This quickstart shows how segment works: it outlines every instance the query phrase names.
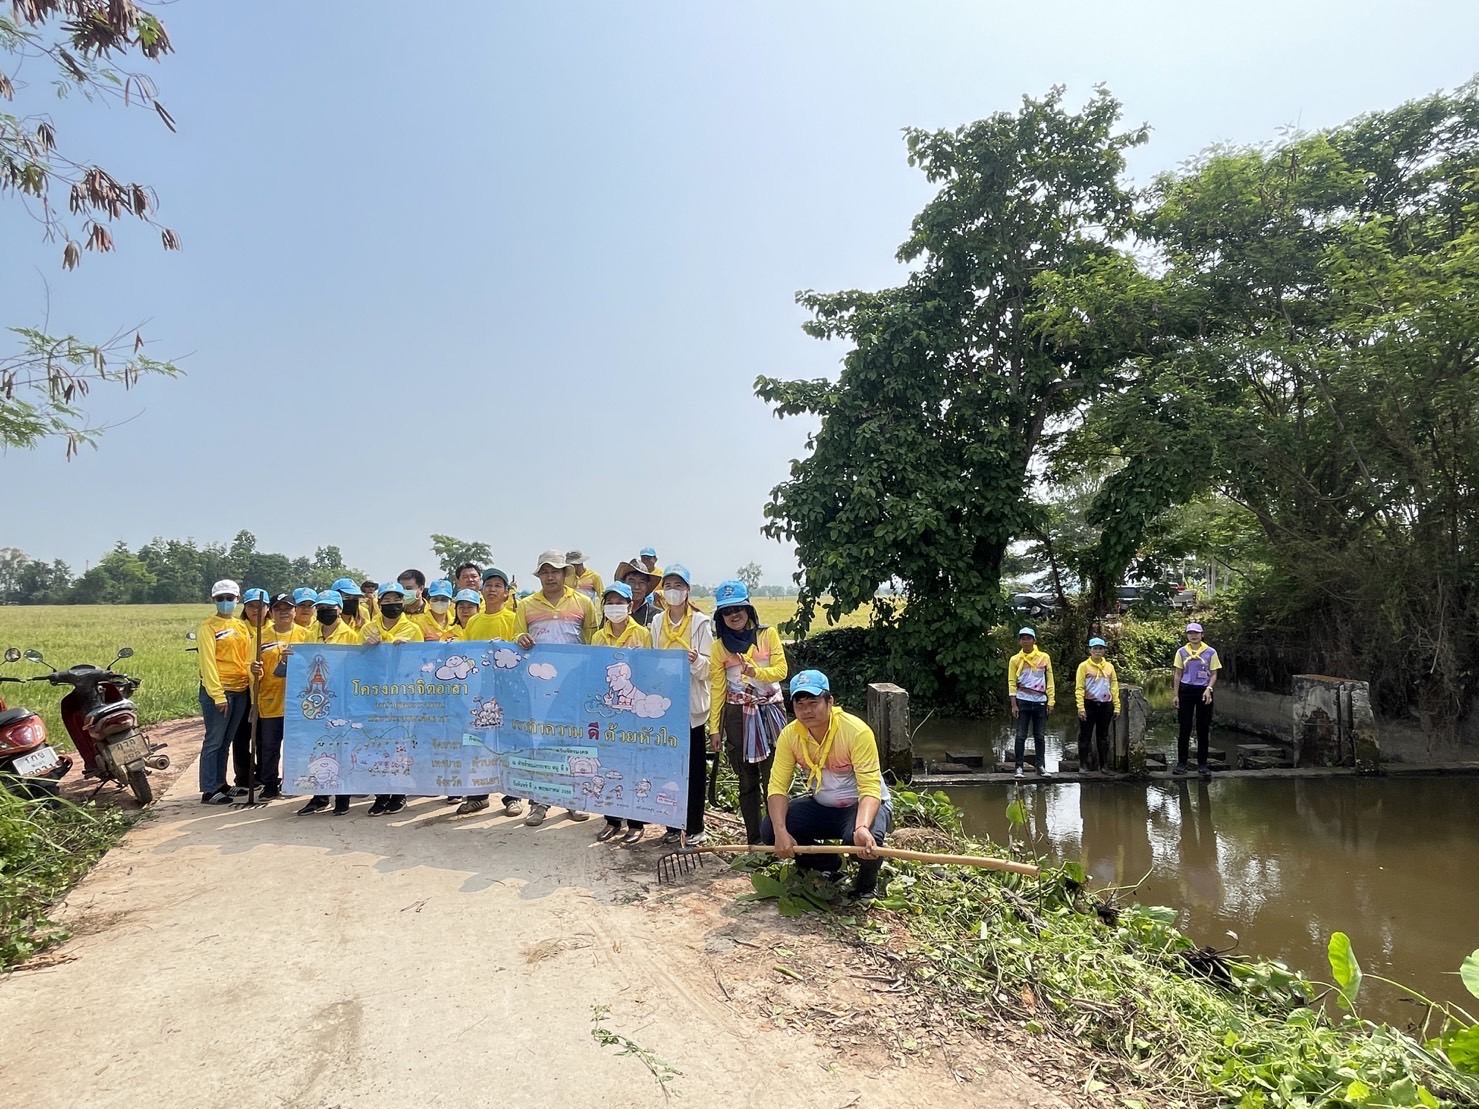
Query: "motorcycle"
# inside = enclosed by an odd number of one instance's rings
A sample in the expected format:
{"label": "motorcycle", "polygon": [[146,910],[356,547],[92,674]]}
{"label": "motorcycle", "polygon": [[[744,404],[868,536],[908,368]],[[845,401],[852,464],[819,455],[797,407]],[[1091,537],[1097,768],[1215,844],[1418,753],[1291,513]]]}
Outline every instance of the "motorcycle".
{"label": "motorcycle", "polygon": [[[148,770],[168,768],[171,757],[159,753],[167,744],[152,744],[138,726],[137,708],[130,698],[140,685],[140,679],[114,671],[111,666],[134,655],[131,647],[122,647],[106,669],[84,664],[27,679],[72,687],[60,704],[64,724],[84,763],[84,778],[98,778],[100,787],[110,780],[131,791],[141,806],[146,806],[154,800]],[[39,652],[30,649],[23,656],[29,661],[49,666]]]}
{"label": "motorcycle", "polygon": [[[4,699],[0,696],[0,780],[13,791],[25,797],[34,799],[58,797],[59,783],[73,765],[72,759],[55,751],[48,743],[44,722],[35,712],[26,708],[8,708]],[[17,648],[9,648],[4,655],[5,663],[19,662],[23,656]],[[24,684],[28,679],[0,675],[0,682]]]}

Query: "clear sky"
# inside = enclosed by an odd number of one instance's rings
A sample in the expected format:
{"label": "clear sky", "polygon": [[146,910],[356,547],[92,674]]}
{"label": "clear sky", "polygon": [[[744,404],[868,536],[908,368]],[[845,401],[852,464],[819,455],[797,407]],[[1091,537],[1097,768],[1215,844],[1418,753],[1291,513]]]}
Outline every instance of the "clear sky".
{"label": "clear sky", "polygon": [[374,577],[433,562],[427,536],[436,531],[490,542],[498,562],[525,575],[541,548],[583,546],[602,575],[645,544],[712,584],[753,558],[777,584],[794,569],[791,552],[759,535],[765,498],[805,446],[806,421],[777,421],[751,391],[754,377],[834,375],[842,351],[804,336],[795,290],[885,286],[901,278],[892,255],[929,192],[905,161],[900,128],[959,126],[1062,83],[1078,104],[1102,81],[1154,135],[1131,162],[1141,182],[1217,141],[1262,142],[1286,124],[1315,129],[1466,80],[1479,65],[1479,3],[1041,3],[931,2],[599,2],[181,0],[161,9],[178,53],[151,70],[180,130],[173,136],[146,114],[46,100],[68,152],[158,188],[162,221],[180,231],[185,252],[166,255],[143,226],[118,229],[119,251],[67,274],[12,198],[0,199],[0,324],[36,323],[51,285],[51,329],[98,337],[145,319],[155,355],[180,358],[188,377],[94,397],[93,416],[114,423],[98,450],[67,463],[58,444],[5,455],[3,544],[82,567],[122,538],[133,547],[155,535],[225,541],[247,527],[265,548],[294,556],[331,542]]}

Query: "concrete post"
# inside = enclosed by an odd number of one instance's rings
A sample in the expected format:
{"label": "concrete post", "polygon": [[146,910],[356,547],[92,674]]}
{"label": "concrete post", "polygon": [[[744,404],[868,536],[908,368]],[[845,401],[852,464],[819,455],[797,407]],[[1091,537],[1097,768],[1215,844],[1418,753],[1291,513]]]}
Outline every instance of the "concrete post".
{"label": "concrete post", "polygon": [[878,747],[880,766],[889,782],[907,782],[912,779],[913,769],[912,737],[910,728],[909,699],[907,691],[893,683],[874,683],[867,686],[866,703],[866,719],[875,736]]}
{"label": "concrete post", "polygon": [[1149,703],[1141,686],[1120,684],[1121,710],[1112,727],[1111,768],[1122,773],[1142,776],[1145,772],[1145,752],[1144,739],[1148,724]]}
{"label": "concrete post", "polygon": [[1296,766],[1350,766],[1363,773],[1379,773],[1380,753],[1374,714],[1371,707],[1368,682],[1326,676],[1305,674],[1294,676],[1293,701],[1293,726]]}

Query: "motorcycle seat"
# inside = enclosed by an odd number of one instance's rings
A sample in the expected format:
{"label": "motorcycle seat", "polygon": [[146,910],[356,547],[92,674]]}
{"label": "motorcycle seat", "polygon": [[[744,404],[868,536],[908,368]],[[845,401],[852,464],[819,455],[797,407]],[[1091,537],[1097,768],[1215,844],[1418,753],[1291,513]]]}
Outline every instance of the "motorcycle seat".
{"label": "motorcycle seat", "polygon": [[0,711],[0,729],[19,722],[29,717],[37,715],[34,711],[26,708],[17,708]]}

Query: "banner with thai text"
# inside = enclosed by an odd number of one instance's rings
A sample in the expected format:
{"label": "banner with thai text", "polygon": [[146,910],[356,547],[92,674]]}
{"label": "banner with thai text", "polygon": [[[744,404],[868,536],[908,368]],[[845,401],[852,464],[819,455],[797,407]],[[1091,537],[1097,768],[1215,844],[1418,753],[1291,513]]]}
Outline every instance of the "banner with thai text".
{"label": "banner with thai text", "polygon": [[527,652],[503,642],[449,642],[366,646],[294,645],[287,665],[288,700],[283,750],[283,791],[314,794],[508,795],[589,812],[678,826],[685,822],[689,751],[689,672],[686,652],[540,644]]}

